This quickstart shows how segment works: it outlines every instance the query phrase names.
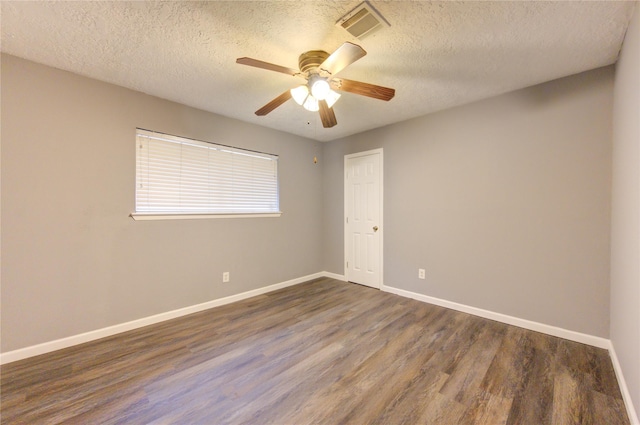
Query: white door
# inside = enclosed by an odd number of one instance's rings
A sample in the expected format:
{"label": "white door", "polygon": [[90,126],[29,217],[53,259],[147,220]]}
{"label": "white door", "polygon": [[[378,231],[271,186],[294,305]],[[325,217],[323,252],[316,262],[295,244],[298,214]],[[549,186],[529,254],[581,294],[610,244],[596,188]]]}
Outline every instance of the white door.
{"label": "white door", "polygon": [[382,285],[382,236],[383,232],[382,219],[382,149],[374,150],[345,156],[345,275],[348,281],[378,288]]}

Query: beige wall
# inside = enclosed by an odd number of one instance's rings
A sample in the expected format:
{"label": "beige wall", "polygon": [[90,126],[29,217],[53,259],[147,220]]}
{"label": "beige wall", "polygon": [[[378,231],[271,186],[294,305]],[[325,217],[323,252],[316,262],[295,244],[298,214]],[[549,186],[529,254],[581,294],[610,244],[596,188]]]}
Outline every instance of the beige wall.
{"label": "beige wall", "polygon": [[611,339],[625,377],[636,412],[640,412],[640,3],[636,2],[635,12],[625,38],[619,62],[616,67],[614,96],[613,167],[611,267]]}
{"label": "beige wall", "polygon": [[[325,270],[343,274],[343,155],[375,148],[384,148],[384,284],[417,293],[605,338],[609,336],[609,252],[613,67],[607,67],[335,141],[325,145],[324,202]],[[418,268],[426,268],[427,280],[418,280]]]}
{"label": "beige wall", "polygon": [[[611,149],[612,67],[600,69],[325,144],[246,124],[8,56],[2,58],[2,346],[4,352],[188,306],[324,270],[343,274],[343,155],[383,146],[385,153],[385,284],[390,286],[601,337],[609,337],[609,256]],[[128,217],[134,202],[134,127],[143,128],[280,154],[281,206],[285,214],[279,219],[215,220],[135,222]],[[231,271],[232,284],[221,285],[221,272]],[[427,281],[417,280],[417,268],[427,269]]]}
{"label": "beige wall", "polygon": [[[321,239],[321,167],[313,163],[314,154],[322,160],[320,143],[233,120],[12,57],[2,55],[2,107],[2,170],[2,353],[109,326],[304,276],[322,270]],[[280,154],[280,183],[282,218],[231,219],[136,222],[127,217],[134,209],[135,127]],[[222,271],[231,271],[231,283],[221,284]]]}

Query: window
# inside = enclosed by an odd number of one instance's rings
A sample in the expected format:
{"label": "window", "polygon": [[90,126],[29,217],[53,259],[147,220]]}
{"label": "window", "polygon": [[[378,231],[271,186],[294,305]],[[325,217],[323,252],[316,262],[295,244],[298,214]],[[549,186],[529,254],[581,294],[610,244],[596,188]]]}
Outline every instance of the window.
{"label": "window", "polygon": [[131,216],[136,219],[183,218],[234,216],[280,216],[278,189],[278,156],[199,141],[138,129],[136,135],[136,172],[135,213]]}

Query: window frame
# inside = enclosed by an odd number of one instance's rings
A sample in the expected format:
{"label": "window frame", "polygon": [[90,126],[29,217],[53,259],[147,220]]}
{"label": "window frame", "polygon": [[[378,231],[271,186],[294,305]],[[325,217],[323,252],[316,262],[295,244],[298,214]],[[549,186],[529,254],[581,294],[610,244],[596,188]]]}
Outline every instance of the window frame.
{"label": "window frame", "polygon": [[[134,201],[134,211],[129,216],[137,221],[154,220],[197,219],[238,218],[280,217],[282,213],[279,208],[280,203],[279,166],[279,155],[225,145],[178,136],[137,128],[135,135],[135,178]],[[226,212],[202,211],[204,212],[174,211],[138,211],[138,198],[140,157],[139,140],[140,136],[163,141],[207,148],[213,150],[218,150],[228,153],[235,153],[268,159],[275,161],[275,199],[277,206],[277,211],[236,212],[232,211]]]}

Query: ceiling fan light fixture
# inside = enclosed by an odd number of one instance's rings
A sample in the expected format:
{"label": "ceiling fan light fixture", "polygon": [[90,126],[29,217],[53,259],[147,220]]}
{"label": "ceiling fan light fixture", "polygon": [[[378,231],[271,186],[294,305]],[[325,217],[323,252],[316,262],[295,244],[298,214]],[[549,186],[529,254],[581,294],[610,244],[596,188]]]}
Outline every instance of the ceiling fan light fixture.
{"label": "ceiling fan light fixture", "polygon": [[309,90],[307,86],[308,85],[302,85],[290,90],[291,95],[295,102],[300,105],[304,105],[305,101],[309,95]]}
{"label": "ceiling fan light fixture", "polygon": [[331,90],[329,84],[326,79],[320,78],[316,78],[311,84],[311,92],[314,97],[319,100],[325,100],[329,94]]}
{"label": "ceiling fan light fixture", "polygon": [[299,60],[300,73],[293,69],[246,57],[236,59],[236,63],[282,73],[292,76],[305,78],[306,83],[284,92],[255,112],[258,117],[266,115],[292,98],[307,111],[318,112],[324,128],[331,128],[337,124],[333,106],[342,95],[332,90],[332,86],[342,92],[348,92],[387,101],[394,97],[395,90],[390,88],[375,85],[341,78],[335,80],[334,76],[348,66],[366,55],[366,51],[354,43],[345,42],[331,54],[324,51],[308,51],[300,55]]}

